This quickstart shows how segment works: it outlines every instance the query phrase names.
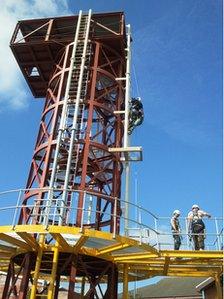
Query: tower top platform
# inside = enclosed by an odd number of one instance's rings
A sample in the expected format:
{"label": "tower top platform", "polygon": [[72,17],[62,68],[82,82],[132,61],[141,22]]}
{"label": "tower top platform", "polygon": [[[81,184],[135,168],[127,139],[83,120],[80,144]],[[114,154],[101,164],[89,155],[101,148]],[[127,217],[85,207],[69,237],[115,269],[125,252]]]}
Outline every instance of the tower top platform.
{"label": "tower top platform", "polygon": [[[10,44],[11,49],[30,88],[34,97],[38,98],[45,97],[49,79],[52,73],[53,68],[57,63],[59,54],[63,50],[65,46],[73,42],[76,30],[78,15],[70,16],[47,18],[26,20],[22,20],[18,22],[14,31]],[[90,36],[91,40],[102,42],[112,48],[117,52],[123,54],[126,42],[124,14],[123,12],[112,12],[108,13],[97,13],[92,15],[91,22],[92,22]]]}

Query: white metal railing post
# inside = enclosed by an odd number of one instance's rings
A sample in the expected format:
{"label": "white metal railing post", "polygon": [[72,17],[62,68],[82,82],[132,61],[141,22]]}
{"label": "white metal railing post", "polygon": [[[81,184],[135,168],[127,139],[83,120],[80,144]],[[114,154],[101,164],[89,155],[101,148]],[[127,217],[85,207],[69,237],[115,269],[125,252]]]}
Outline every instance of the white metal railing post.
{"label": "white metal railing post", "polygon": [[185,225],[186,235],[186,239],[187,249],[191,250],[190,249],[190,245],[188,233],[188,220],[189,219],[185,218]]}
{"label": "white metal railing post", "polygon": [[22,191],[20,188],[18,196],[15,210],[12,223],[13,229],[15,227],[16,217],[17,217],[18,207],[20,202]]}
{"label": "white metal railing post", "polygon": [[87,202],[89,202],[88,206],[87,217],[87,224],[90,224],[91,222],[92,209],[93,201],[93,196],[91,195],[89,195],[89,201]]}
{"label": "white metal railing post", "polygon": [[124,147],[127,147],[128,145],[128,134],[129,116],[129,110],[130,92],[130,82],[131,84],[130,73],[131,55],[131,28],[129,23],[126,27],[127,29],[127,45],[126,50],[127,54],[126,59],[126,77],[125,96],[125,111],[124,130]]}
{"label": "white metal railing post", "polygon": [[214,221],[215,219],[215,223],[217,238],[217,244],[218,250],[221,250],[221,246],[220,237],[219,231],[217,218],[215,216]]}
{"label": "white metal railing post", "polygon": [[81,220],[80,227],[80,232],[84,231],[83,230],[84,220],[85,207],[86,195],[86,191],[84,191],[83,201],[82,212]]}
{"label": "white metal railing post", "polygon": [[154,218],[154,223],[155,227],[156,237],[157,247],[159,251],[160,249],[160,247],[158,233],[158,225],[157,218]]}
{"label": "white metal railing post", "polygon": [[52,225],[54,225],[55,221],[55,219],[57,212],[58,208],[57,210],[58,206],[58,200],[59,199],[55,200],[55,205],[53,215],[52,221]]}
{"label": "white metal railing post", "polygon": [[117,199],[118,201],[117,197],[115,197],[114,202],[113,217],[113,238],[117,237],[116,236],[116,224],[117,220],[116,222],[117,218]]}
{"label": "white metal railing post", "polygon": [[138,221],[140,228],[140,245],[142,242],[142,232],[143,234],[142,227],[142,216],[141,212],[142,214],[141,207],[142,206],[139,206],[138,211]]}
{"label": "white metal railing post", "polygon": [[58,216],[59,214],[58,224],[61,225],[65,224],[66,219],[64,219],[66,214],[67,204],[62,200],[64,199],[60,199],[59,202],[58,207],[59,211]]}
{"label": "white metal railing post", "polygon": [[129,196],[130,174],[130,164],[129,162],[125,162],[125,207],[124,216],[125,214],[124,227],[125,235],[128,236],[128,231],[129,223],[128,218],[129,220]]}
{"label": "white metal railing post", "polygon": [[52,202],[53,196],[53,188],[49,188],[48,194],[46,202],[45,212],[43,218],[43,226],[44,224],[47,228],[48,225],[50,210]]}
{"label": "white metal railing post", "polygon": [[217,240],[216,238],[215,245],[216,250],[219,250],[218,243],[216,242]]}
{"label": "white metal railing post", "polygon": [[[130,73],[131,53],[131,28],[129,23],[126,27],[127,29],[127,42],[126,53],[127,51],[126,58],[126,76],[125,97],[125,109],[124,130],[124,148],[128,147],[129,143],[128,133],[129,115],[129,111],[130,91]],[[129,204],[128,206],[129,198],[129,193],[130,173],[130,162],[125,162],[125,223],[124,221],[125,235],[129,234],[128,233],[128,229],[129,223],[128,224],[129,212]]]}

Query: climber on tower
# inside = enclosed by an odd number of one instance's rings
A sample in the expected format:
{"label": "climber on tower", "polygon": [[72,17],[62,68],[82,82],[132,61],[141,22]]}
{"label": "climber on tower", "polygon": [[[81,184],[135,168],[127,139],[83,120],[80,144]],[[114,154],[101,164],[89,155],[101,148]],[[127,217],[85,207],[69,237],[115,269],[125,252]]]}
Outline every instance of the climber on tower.
{"label": "climber on tower", "polygon": [[130,105],[129,120],[128,134],[131,135],[135,127],[141,125],[143,121],[144,117],[143,107],[140,96],[136,98],[132,98]]}

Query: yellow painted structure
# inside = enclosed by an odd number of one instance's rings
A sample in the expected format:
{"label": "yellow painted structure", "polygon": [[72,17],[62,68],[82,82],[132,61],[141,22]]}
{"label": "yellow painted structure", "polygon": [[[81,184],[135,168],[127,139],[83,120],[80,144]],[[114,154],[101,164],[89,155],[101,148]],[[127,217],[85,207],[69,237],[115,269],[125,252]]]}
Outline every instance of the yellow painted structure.
{"label": "yellow painted structure", "polygon": [[[113,236],[113,234],[105,232],[88,229],[83,229],[81,233],[79,228],[75,227],[59,226],[27,225],[19,225],[15,226],[0,226],[0,239],[8,244],[6,245],[0,245],[0,271],[7,271],[8,264],[11,258],[19,254],[34,251],[37,255],[35,270],[33,274],[34,283],[31,292],[31,299],[35,298],[38,279],[45,277],[47,276],[41,272],[40,266],[44,255],[49,254],[53,254],[53,262],[50,275],[48,275],[49,286],[47,297],[49,299],[53,298],[54,292],[54,284],[59,253],[63,252],[87,255],[104,259],[113,262],[118,266],[119,274],[119,281],[122,282],[124,287],[123,298],[128,298],[128,281],[141,280],[155,276],[177,276],[214,277],[216,282],[218,298],[221,298],[221,289],[219,281],[220,274],[222,273],[223,255],[222,251],[194,251],[182,250],[178,251],[170,250],[163,250],[159,251],[151,246],[120,235]],[[47,245],[45,241],[48,236],[54,237],[51,245]],[[33,234],[39,234],[39,242],[34,239]],[[99,246],[91,246],[92,241],[95,245],[98,241]]]}

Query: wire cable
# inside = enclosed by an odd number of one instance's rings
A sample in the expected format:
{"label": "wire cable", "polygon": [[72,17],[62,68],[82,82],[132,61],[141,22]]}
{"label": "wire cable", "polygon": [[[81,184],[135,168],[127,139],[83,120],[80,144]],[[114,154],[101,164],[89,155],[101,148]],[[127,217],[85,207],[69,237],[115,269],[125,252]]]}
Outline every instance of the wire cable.
{"label": "wire cable", "polygon": [[138,81],[137,77],[136,72],[135,64],[133,62],[133,69],[134,79],[135,83],[138,96],[141,98],[141,94],[140,93]]}

